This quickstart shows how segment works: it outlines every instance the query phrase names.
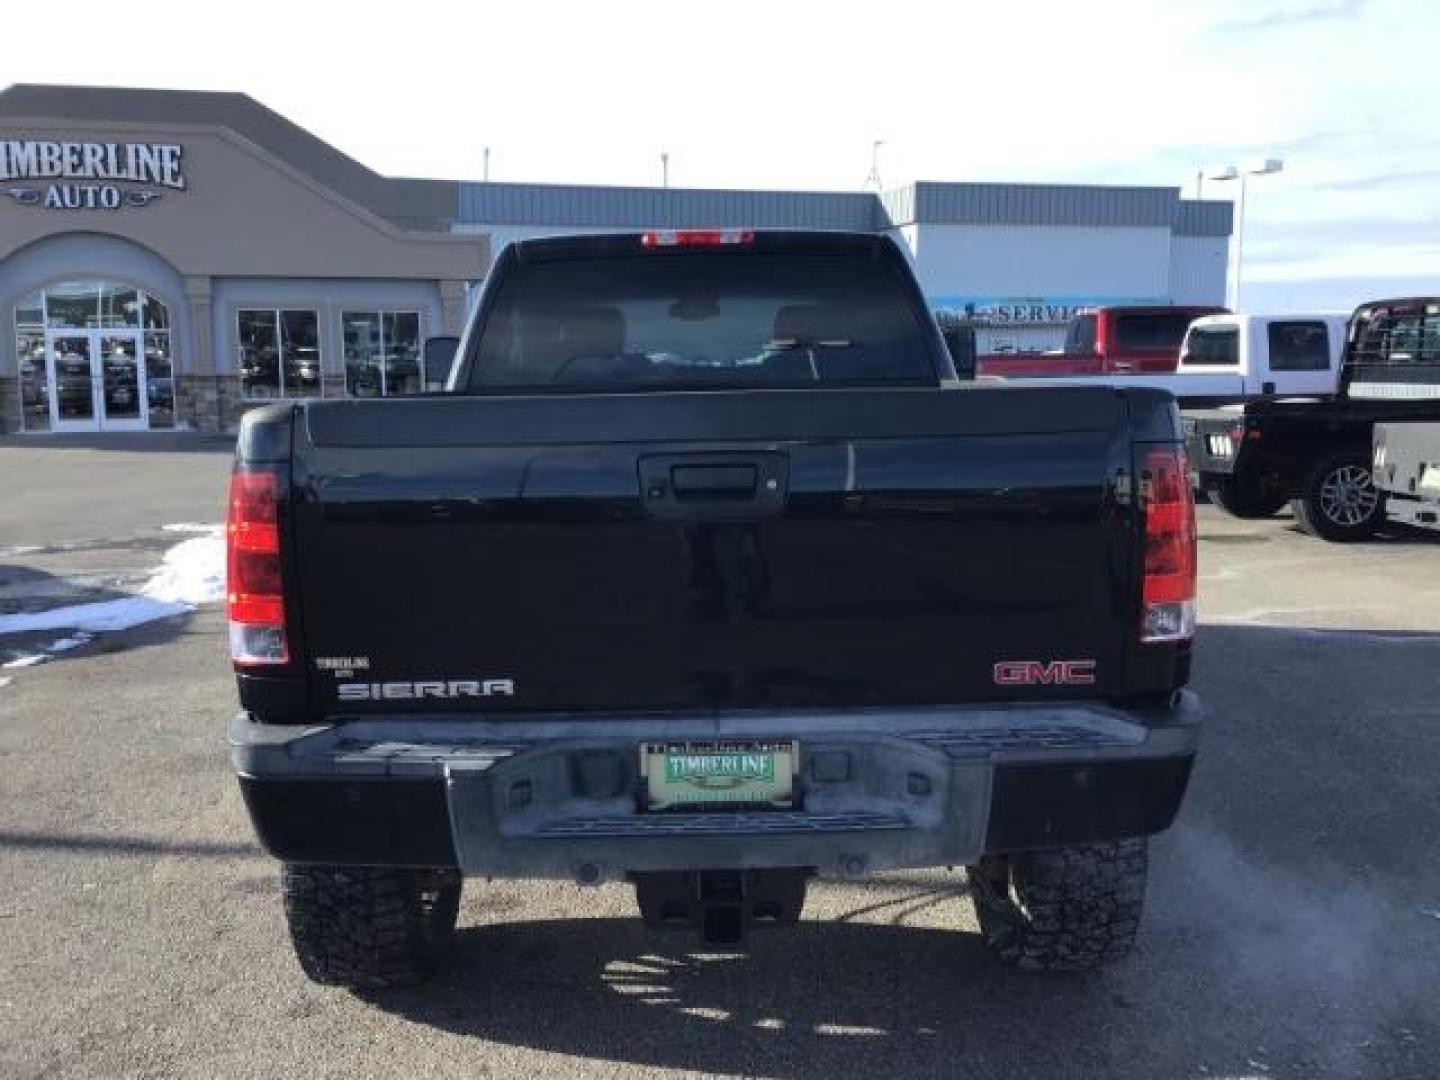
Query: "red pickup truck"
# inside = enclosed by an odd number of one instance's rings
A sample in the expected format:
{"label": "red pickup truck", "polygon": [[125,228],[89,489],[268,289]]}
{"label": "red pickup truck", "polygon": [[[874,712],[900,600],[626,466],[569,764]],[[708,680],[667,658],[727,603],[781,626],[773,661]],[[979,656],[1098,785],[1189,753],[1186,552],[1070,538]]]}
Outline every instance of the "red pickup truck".
{"label": "red pickup truck", "polygon": [[977,375],[1018,377],[1093,375],[1176,371],[1180,347],[1191,321],[1205,315],[1227,313],[1227,308],[1208,306],[1150,306],[1098,307],[1078,314],[1070,322],[1063,351],[1054,353],[983,355],[977,358]]}

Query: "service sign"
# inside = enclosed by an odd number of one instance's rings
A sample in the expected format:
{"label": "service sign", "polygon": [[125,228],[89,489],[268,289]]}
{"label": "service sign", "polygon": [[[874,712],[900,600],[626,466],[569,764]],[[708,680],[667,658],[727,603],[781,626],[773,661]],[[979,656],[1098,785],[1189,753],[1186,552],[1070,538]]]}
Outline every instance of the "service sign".
{"label": "service sign", "polygon": [[1146,298],[1105,296],[1001,297],[954,295],[930,296],[930,306],[942,320],[975,321],[992,326],[1053,326],[1066,324],[1082,311],[1100,306],[1134,306],[1163,304],[1167,302],[1164,298]]}
{"label": "service sign", "polygon": [[119,210],[123,207],[143,207],[162,197],[163,190],[182,191],[187,187],[183,169],[183,147],[177,144],[0,140],[0,192],[22,205],[53,210]]}

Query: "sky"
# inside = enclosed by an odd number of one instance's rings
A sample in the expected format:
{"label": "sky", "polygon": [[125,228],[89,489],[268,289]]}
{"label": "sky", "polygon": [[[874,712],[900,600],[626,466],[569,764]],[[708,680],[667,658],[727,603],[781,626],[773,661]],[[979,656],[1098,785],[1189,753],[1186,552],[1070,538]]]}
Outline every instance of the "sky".
{"label": "sky", "polygon": [[[1193,197],[1198,169],[1267,157],[1284,159],[1284,171],[1248,182],[1242,306],[1341,309],[1383,294],[1440,292],[1440,4],[1433,0],[1094,0],[1088,3],[871,2],[560,2],[335,4],[257,1],[216,6],[151,0],[121,19],[112,1],[68,0],[53,47],[8,49],[0,58],[0,83],[38,82],[244,91],[383,174],[479,180],[488,145],[492,180],[657,185],[666,151],[672,186],[858,190],[865,185],[875,140],[884,187],[920,180],[1064,182],[1177,186]],[[1237,184],[1210,182],[1205,197],[1234,198]]]}

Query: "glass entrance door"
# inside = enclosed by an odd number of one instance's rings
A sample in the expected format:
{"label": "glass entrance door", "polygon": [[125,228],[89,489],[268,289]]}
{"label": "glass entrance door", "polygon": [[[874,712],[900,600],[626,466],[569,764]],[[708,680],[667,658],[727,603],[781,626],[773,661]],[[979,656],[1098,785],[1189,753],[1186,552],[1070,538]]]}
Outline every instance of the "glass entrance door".
{"label": "glass entrance door", "polygon": [[147,400],[142,334],[133,331],[93,331],[50,333],[47,338],[47,364],[52,391],[52,431],[144,430],[147,425]]}
{"label": "glass entrance door", "polygon": [[51,335],[48,342],[47,363],[52,394],[52,431],[92,431],[98,429],[98,404],[92,368],[92,334],[88,333]]}
{"label": "glass entrance door", "polygon": [[142,430],[146,428],[146,393],[143,349],[139,333],[105,332],[98,335],[98,364],[100,379],[100,397],[101,427],[106,430]]}

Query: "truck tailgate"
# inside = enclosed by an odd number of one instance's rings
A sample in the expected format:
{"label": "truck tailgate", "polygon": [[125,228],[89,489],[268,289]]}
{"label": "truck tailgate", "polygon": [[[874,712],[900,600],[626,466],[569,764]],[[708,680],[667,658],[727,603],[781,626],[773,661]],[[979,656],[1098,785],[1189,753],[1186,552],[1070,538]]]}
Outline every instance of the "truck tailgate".
{"label": "truck tailgate", "polygon": [[[1012,661],[1094,660],[1098,686],[1024,686],[1025,697],[1097,696],[1119,688],[1137,611],[1135,519],[1117,479],[1132,468],[1125,396],[1110,388],[788,390],[312,402],[296,411],[291,525],[301,628],[313,710],[319,714],[665,709],[890,705],[1004,699],[994,666]],[[496,691],[473,702],[477,685]]]}

